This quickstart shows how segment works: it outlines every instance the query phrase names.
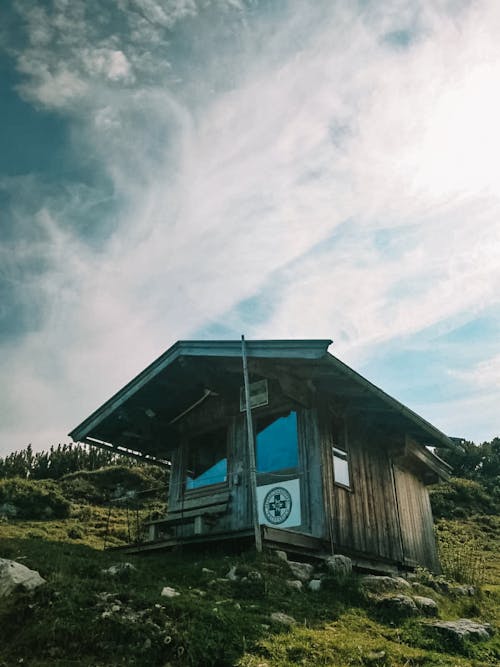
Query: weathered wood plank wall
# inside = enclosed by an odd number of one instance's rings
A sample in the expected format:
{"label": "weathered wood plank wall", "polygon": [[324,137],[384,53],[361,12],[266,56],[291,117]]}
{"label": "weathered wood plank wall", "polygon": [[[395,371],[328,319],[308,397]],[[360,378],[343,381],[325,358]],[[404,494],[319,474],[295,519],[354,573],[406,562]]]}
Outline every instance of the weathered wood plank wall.
{"label": "weathered wood plank wall", "polygon": [[348,447],[350,466],[351,488],[347,489],[334,483],[331,448],[334,443],[333,419],[323,415],[321,432],[324,482],[327,494],[326,503],[332,533],[331,537],[335,548],[350,550],[401,562],[403,557],[402,546],[394,489],[390,459],[383,447],[372,440],[364,427],[351,420],[347,425]]}
{"label": "weathered wood plank wall", "polygon": [[439,572],[439,564],[433,527],[432,513],[428,491],[422,482],[412,473],[394,464],[394,475],[401,526],[404,555],[404,562],[410,565],[421,564],[435,572]]}

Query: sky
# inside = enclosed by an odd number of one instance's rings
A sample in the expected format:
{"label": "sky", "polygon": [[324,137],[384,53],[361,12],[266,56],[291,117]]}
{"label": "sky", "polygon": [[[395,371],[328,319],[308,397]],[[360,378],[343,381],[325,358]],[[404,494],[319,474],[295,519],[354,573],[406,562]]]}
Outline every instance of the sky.
{"label": "sky", "polygon": [[451,436],[482,442],[500,434],[500,2],[489,0],[3,0],[0,13],[0,456],[31,443],[36,450],[69,440],[67,433],[178,339],[332,338],[330,352]]}

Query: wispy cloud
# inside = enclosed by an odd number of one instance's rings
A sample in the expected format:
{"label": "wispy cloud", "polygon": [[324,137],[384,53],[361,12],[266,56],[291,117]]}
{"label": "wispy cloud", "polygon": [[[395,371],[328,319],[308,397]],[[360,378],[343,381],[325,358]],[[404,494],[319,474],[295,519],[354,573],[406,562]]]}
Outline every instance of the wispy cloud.
{"label": "wispy cloud", "polygon": [[16,196],[9,212],[19,232],[3,247],[3,274],[27,318],[23,334],[5,341],[1,372],[12,380],[3,392],[5,447],[59,437],[172,342],[222,322],[228,335],[245,329],[248,335],[264,337],[331,336],[337,340],[336,353],[354,364],[365,365],[381,345],[419,335],[420,345],[432,345],[431,330],[471,319],[498,305],[500,291],[498,174],[500,97],[495,83],[500,73],[500,9],[495,2],[463,3],[395,2],[383,3],[259,3],[129,0],[114,4],[56,0],[49,10],[16,1],[18,32],[8,48],[21,76],[18,92],[35,107],[60,114],[70,123],[72,160],[95,174],[86,186],[25,177],[2,184],[12,194],[30,182],[25,201]]}
{"label": "wispy cloud", "polygon": [[500,353],[491,358],[485,359],[473,366],[464,370],[451,370],[450,373],[457,381],[464,383],[468,386],[494,391],[500,399]]}

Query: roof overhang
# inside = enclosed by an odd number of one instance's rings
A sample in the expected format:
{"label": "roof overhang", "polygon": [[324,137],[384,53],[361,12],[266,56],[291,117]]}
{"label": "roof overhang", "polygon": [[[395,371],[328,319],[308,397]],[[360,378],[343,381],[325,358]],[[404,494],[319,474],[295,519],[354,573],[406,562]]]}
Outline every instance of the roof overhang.
{"label": "roof overhang", "polygon": [[[163,461],[177,445],[177,431],[171,424],[179,414],[209,394],[206,377],[196,371],[203,367],[215,371],[222,361],[242,358],[242,341],[178,341],[138,375],[69,433],[73,440],[115,450],[119,453]],[[325,357],[331,339],[314,340],[280,340],[246,341],[246,354],[249,359],[268,359],[313,361]],[[137,433],[137,423],[141,423],[141,430]],[[195,367],[189,363],[191,359]]]}
{"label": "roof overhang", "polygon": [[[179,341],[170,348],[87,418],[69,434],[73,439],[152,461],[166,462],[178,443],[178,430],[174,424],[181,414],[209,397],[216,381],[221,386],[228,384],[232,393],[238,392],[243,380],[238,362],[242,353],[241,341]],[[340,404],[344,412],[369,414],[375,424],[404,433],[422,444],[443,447],[454,447],[454,443],[442,432],[410,409],[374,385],[328,352],[331,339],[314,340],[274,340],[246,341],[246,352],[249,359],[265,375],[265,368],[283,368],[289,370],[297,381],[312,382],[319,394],[324,394]]]}

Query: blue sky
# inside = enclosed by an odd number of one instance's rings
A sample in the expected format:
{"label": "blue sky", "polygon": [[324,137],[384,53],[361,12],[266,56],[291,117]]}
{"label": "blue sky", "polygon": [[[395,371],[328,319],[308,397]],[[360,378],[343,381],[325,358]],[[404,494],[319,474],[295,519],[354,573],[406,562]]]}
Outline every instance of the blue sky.
{"label": "blue sky", "polygon": [[31,443],[38,449],[67,440],[66,433],[178,338],[283,338],[290,337],[333,338],[331,352],[451,435],[482,441],[500,434],[500,126],[500,4],[493,0],[286,1],[242,0],[6,0],[0,10],[0,400],[0,455]]}

